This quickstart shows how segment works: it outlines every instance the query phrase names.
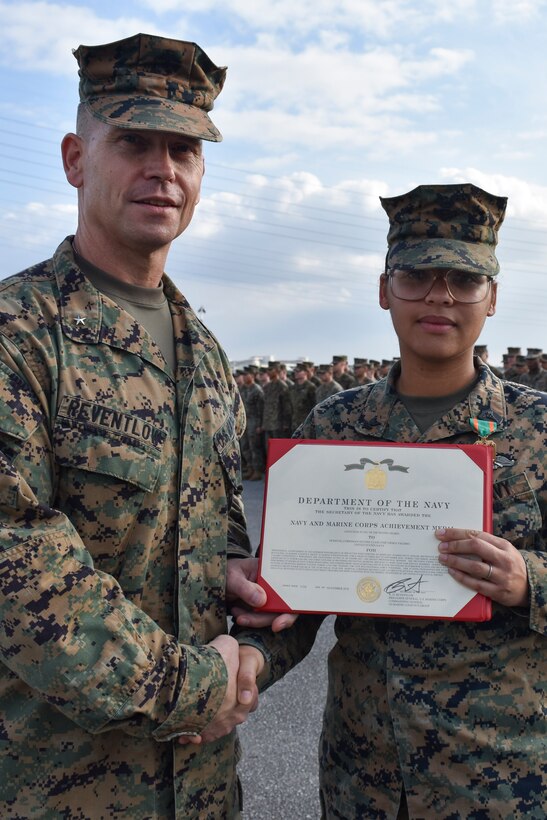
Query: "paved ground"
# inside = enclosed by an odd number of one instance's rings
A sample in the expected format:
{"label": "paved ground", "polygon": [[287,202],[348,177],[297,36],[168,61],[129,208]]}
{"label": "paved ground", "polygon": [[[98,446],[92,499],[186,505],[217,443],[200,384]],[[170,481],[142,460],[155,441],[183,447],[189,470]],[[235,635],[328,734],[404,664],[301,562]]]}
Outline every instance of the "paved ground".
{"label": "paved ground", "polygon": [[[324,622],[311,654],[281,681],[262,695],[259,708],[240,729],[243,757],[239,769],[244,791],[244,820],[317,820],[320,816],[317,780],[317,747],[326,687],[326,657],[334,639],[331,617]],[[246,482],[244,484],[244,500],[253,547],[259,543],[264,482]]]}

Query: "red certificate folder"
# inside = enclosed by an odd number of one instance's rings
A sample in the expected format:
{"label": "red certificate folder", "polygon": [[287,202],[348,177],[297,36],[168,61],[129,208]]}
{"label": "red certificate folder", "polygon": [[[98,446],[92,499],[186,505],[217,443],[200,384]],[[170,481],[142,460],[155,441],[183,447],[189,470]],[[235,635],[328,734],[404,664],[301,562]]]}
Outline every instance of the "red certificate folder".
{"label": "red certificate folder", "polygon": [[263,611],[358,615],[382,617],[438,618],[469,621],[490,620],[491,600],[459,584],[438,561],[438,542],[433,531],[441,527],[471,528],[492,533],[492,448],[484,445],[409,444],[289,439],[274,439],[269,441],[258,580],[268,595]]}

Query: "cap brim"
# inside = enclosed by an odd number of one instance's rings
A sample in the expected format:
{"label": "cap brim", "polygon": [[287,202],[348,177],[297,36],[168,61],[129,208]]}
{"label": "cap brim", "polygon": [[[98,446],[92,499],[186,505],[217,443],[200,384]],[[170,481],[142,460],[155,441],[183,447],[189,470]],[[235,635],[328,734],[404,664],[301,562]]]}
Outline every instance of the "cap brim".
{"label": "cap brim", "polygon": [[132,129],[145,129],[172,132],[194,138],[220,143],[223,137],[204,110],[194,106],[157,97],[120,95],[89,98],[84,104],[93,116],[108,124],[118,127]]}
{"label": "cap brim", "polygon": [[480,243],[473,243],[456,240],[440,238],[412,240],[407,239],[403,241],[394,243],[387,253],[387,264],[389,269],[418,269],[429,268],[454,269],[493,276],[499,274],[499,264],[491,246]]}

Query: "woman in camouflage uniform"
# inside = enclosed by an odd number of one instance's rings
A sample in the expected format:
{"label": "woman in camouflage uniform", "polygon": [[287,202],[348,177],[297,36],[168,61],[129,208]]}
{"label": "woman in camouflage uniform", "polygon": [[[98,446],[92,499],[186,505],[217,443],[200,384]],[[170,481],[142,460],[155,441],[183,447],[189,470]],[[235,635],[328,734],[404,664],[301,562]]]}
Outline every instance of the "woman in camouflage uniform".
{"label": "woman in camouflage uniform", "polygon": [[[391,222],[386,269],[380,280],[380,306],[389,311],[400,342],[401,359],[380,382],[331,397],[313,411],[296,435],[305,438],[424,443],[468,444],[476,441],[475,420],[492,423],[496,455],[494,465],[494,534],[454,529],[439,532],[439,559],[459,582],[493,599],[492,620],[482,623],[422,619],[337,617],[335,628],[338,641],[329,656],[329,685],[320,748],[322,816],[346,820],[372,818],[545,818],[547,811],[546,727],[545,723],[547,596],[547,554],[545,550],[545,394],[500,380],[472,352],[485,320],[495,312],[498,267],[494,249],[507,202],[470,185],[422,186],[403,196],[381,200]],[[266,648],[270,683],[308,647],[319,619],[301,618],[281,643],[266,635],[245,638]]]}

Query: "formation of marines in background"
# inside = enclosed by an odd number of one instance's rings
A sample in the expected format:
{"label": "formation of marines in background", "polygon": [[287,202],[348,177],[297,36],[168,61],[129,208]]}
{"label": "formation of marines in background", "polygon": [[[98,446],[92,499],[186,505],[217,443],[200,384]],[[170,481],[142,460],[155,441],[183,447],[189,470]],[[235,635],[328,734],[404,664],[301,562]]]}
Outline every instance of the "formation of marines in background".
{"label": "formation of marines in background", "polygon": [[[351,367],[347,355],[334,355],[330,363],[316,365],[310,361],[297,362],[291,370],[282,361],[271,361],[265,366],[249,365],[234,372],[247,414],[247,427],[241,442],[244,479],[261,480],[264,475],[268,439],[288,437],[301,425],[315,405],[341,391],[375,382],[386,376],[396,359],[375,360],[356,356]],[[502,368],[498,368],[489,363],[487,345],[476,345],[474,352],[498,377],[547,392],[547,354],[539,348],[527,348],[525,355],[520,347],[508,347],[503,356]]]}

